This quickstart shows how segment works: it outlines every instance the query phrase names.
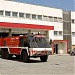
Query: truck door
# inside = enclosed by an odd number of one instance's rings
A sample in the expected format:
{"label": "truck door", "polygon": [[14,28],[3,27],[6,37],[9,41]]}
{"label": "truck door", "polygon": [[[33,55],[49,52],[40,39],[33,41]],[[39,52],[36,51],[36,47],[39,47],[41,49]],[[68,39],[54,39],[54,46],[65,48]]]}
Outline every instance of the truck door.
{"label": "truck door", "polygon": [[20,40],[20,46],[23,47],[29,47],[29,45],[27,39],[28,38],[21,37]]}

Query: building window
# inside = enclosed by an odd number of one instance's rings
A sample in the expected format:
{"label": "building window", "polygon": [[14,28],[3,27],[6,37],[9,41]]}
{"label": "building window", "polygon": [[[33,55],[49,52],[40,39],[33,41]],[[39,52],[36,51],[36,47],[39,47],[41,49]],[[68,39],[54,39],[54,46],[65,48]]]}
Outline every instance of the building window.
{"label": "building window", "polygon": [[43,20],[46,21],[48,21],[48,16],[43,16]]}
{"label": "building window", "polygon": [[37,19],[40,20],[42,20],[42,15],[37,15]]}
{"label": "building window", "polygon": [[2,10],[0,10],[0,16],[3,16],[4,11]]}
{"label": "building window", "polygon": [[11,11],[5,11],[5,16],[10,17],[11,15]]}
{"label": "building window", "polygon": [[12,12],[12,17],[18,17],[18,12]]}
{"label": "building window", "polygon": [[64,29],[68,29],[68,22],[64,22],[63,30]]}
{"label": "building window", "polygon": [[49,21],[52,22],[53,22],[53,17],[49,16]]}
{"label": "building window", "polygon": [[24,18],[24,13],[19,13],[19,17],[22,18]]}
{"label": "building window", "polygon": [[27,19],[31,19],[31,14],[26,13],[26,17]]}
{"label": "building window", "polygon": [[32,19],[36,20],[37,19],[35,14],[32,14]]}
{"label": "building window", "polygon": [[49,16],[49,21],[52,22],[53,22],[53,17]]}
{"label": "building window", "polygon": [[72,36],[75,37],[75,32],[72,32]]}
{"label": "building window", "polygon": [[54,22],[58,22],[58,18],[56,17],[54,17]]}
{"label": "building window", "polygon": [[57,36],[58,36],[58,31],[54,31],[54,35]]}
{"label": "building window", "polygon": [[62,23],[62,18],[58,18],[58,22]]}
{"label": "building window", "polygon": [[67,40],[68,38],[67,34],[66,36],[65,34],[63,37],[64,40]]}
{"label": "building window", "polygon": [[75,20],[73,19],[72,18],[72,23],[75,23]]}
{"label": "building window", "polygon": [[62,36],[62,31],[59,31],[59,36]]}

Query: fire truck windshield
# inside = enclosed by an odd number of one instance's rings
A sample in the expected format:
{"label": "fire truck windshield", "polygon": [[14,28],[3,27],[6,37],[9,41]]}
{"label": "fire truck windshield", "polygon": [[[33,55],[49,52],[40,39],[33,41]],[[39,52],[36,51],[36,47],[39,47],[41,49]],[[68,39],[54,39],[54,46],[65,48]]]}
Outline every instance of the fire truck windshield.
{"label": "fire truck windshield", "polygon": [[49,48],[50,46],[45,37],[35,37],[35,41],[37,44],[39,48]]}
{"label": "fire truck windshield", "polygon": [[29,37],[29,42],[30,48],[50,48],[51,47],[49,43],[46,39],[45,37],[31,37],[33,36]]}

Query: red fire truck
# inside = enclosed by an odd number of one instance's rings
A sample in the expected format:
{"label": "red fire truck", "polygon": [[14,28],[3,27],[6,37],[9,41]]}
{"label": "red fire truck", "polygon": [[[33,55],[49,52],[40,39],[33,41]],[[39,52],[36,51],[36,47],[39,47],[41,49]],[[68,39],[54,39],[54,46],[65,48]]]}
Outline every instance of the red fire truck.
{"label": "red fire truck", "polygon": [[28,62],[30,57],[40,57],[40,58],[42,62],[46,62],[48,58],[48,57],[50,54],[52,50],[52,49],[48,41],[47,41],[45,36],[43,35],[36,35],[38,34],[34,35],[33,34],[31,35],[27,34],[23,36],[14,36],[10,37],[0,38],[0,42],[1,56],[3,59],[10,59],[14,54],[16,57],[20,57],[22,61],[27,62]]}

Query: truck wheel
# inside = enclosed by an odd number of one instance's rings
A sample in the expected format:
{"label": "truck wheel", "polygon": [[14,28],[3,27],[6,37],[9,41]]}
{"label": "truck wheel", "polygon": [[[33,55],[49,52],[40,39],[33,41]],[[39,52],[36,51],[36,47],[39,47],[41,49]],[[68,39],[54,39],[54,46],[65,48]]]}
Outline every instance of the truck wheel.
{"label": "truck wheel", "polygon": [[16,55],[16,58],[19,59],[20,57],[20,55]]}
{"label": "truck wheel", "polygon": [[1,58],[5,59],[5,53],[3,49],[1,49]]}
{"label": "truck wheel", "polygon": [[48,58],[48,56],[46,55],[42,56],[40,58],[42,62],[46,62]]}
{"label": "truck wheel", "polygon": [[8,50],[5,50],[5,59],[11,59],[12,56],[9,54]]}
{"label": "truck wheel", "polygon": [[74,56],[74,52],[73,51],[71,55]]}
{"label": "truck wheel", "polygon": [[27,53],[24,49],[21,54],[21,57],[22,61],[27,63],[29,59],[29,58]]}

